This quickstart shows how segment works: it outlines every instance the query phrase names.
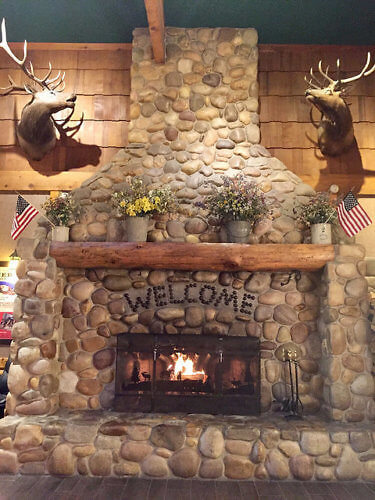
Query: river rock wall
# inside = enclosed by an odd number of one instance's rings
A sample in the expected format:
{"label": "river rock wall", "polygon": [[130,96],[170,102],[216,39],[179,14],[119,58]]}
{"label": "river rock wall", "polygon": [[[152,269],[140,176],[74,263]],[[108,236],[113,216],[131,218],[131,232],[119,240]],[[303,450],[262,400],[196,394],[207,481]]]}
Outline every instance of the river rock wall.
{"label": "river rock wall", "polygon": [[64,320],[61,356],[63,363],[60,381],[60,403],[62,407],[79,409],[113,406],[115,364],[117,335],[124,333],[142,333],[175,335],[196,334],[215,336],[247,336],[261,338],[261,404],[263,413],[270,410],[272,401],[280,406],[283,399],[288,396],[288,370],[281,360],[283,346],[290,341],[296,346],[301,358],[300,366],[301,370],[300,391],[306,413],[313,413],[319,411],[322,398],[323,379],[319,373],[319,360],[321,356],[321,343],[317,327],[320,300],[318,295],[319,273],[303,273],[298,281],[293,277],[288,281],[288,273],[213,272],[201,271],[194,272],[134,270],[66,270],[67,284],[62,313]]}
{"label": "river rock wall", "polygon": [[150,40],[147,29],[134,30],[133,61],[131,72],[131,101],[128,146],[107,165],[74,192],[74,196],[84,209],[80,221],[71,228],[71,241],[126,241],[126,226],[116,216],[111,207],[110,199],[113,192],[123,189],[128,176],[140,176],[151,187],[170,185],[179,202],[179,210],[172,220],[150,220],[148,241],[166,241],[209,242],[225,240],[225,234],[220,234],[201,217],[195,203],[204,195],[210,192],[212,185],[221,186],[223,174],[232,176],[240,172],[256,182],[273,208],[273,218],[259,224],[251,237],[251,242],[286,243],[300,243],[304,237],[295,223],[294,206],[300,202],[306,202],[314,190],[303,182],[280,161],[260,145],[257,72],[258,62],[257,34],[255,29],[199,29],[167,28],[166,45],[167,58],[164,64],[155,63],[152,58]]}

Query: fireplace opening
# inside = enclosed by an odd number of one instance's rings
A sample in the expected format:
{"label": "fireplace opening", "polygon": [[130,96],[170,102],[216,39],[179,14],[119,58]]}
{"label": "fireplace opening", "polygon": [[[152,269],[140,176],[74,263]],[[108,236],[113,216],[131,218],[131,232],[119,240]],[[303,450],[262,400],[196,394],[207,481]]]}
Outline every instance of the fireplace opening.
{"label": "fireplace opening", "polygon": [[260,369],[259,340],[254,338],[234,337],[211,337],[199,335],[167,335],[127,334],[118,335],[116,377],[115,410],[135,412],[174,412],[253,415],[260,414]]}

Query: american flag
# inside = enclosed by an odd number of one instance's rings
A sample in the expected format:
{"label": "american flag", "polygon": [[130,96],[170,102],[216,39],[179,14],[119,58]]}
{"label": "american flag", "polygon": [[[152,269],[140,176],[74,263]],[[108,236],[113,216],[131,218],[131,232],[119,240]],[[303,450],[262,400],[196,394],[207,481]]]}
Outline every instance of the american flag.
{"label": "american flag", "polygon": [[16,207],[16,211],[14,217],[11,232],[11,236],[15,241],[31,221],[39,212],[39,211],[35,208],[20,195],[18,195]]}
{"label": "american flag", "polygon": [[373,222],[350,190],[349,192],[337,207],[338,218],[341,225],[345,233],[350,237],[351,237],[358,233],[359,231],[368,226]]}

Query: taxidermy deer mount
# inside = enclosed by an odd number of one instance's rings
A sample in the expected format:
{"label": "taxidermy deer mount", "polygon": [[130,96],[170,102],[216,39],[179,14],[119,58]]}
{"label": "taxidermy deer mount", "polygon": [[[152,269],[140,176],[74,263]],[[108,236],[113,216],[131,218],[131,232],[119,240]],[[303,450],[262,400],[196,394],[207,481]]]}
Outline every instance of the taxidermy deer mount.
{"label": "taxidermy deer mount", "polygon": [[[32,96],[30,102],[23,108],[21,119],[16,128],[16,134],[20,146],[29,158],[33,160],[40,160],[55,147],[56,139],[56,132],[59,131],[60,135],[70,132],[76,133],[83,122],[83,114],[79,123],[73,127],[65,127],[73,114],[77,95],[63,93],[65,86],[65,73],[58,72],[57,76],[50,78],[52,71],[51,62],[47,73],[42,79],[35,76],[33,66],[31,62],[26,63],[27,53],[27,43],[25,39],[23,50],[23,59],[18,59],[12,52],[7,42],[5,20],[3,18],[1,26],[2,39],[0,45],[11,58],[22,70],[33,83],[27,83],[22,86],[17,86],[12,78],[8,75],[10,86],[0,89],[4,91],[1,95],[7,95],[14,91],[24,91]],[[71,109],[67,117],[60,124],[53,118],[53,114],[67,108]]]}
{"label": "taxidermy deer mount", "polygon": [[323,155],[332,157],[340,155],[350,149],[355,142],[352,118],[348,105],[345,101],[346,84],[360,79],[361,77],[370,75],[375,69],[375,65],[370,69],[368,69],[370,62],[370,53],[368,53],[366,63],[360,73],[350,78],[341,79],[340,74],[340,60],[337,58],[337,79],[335,80],[328,75],[329,66],[324,72],[322,69],[322,60],[318,64],[319,73],[324,77],[322,82],[314,75],[312,67],[310,70],[310,80],[305,76],[305,80],[310,86],[305,93],[307,100],[321,112],[320,122],[316,123],[313,119],[312,114],[312,107],[310,113],[310,117],[313,124],[317,129],[318,139],[318,146]]}

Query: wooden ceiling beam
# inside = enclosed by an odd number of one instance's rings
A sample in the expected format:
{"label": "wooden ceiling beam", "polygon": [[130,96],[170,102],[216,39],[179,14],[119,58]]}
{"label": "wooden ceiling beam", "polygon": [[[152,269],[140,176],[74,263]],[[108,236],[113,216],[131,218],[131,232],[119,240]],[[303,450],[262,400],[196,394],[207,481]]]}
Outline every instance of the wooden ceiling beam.
{"label": "wooden ceiling beam", "polygon": [[155,61],[159,63],[165,63],[165,38],[164,17],[164,13],[163,0],[144,0],[147,15],[152,46]]}

